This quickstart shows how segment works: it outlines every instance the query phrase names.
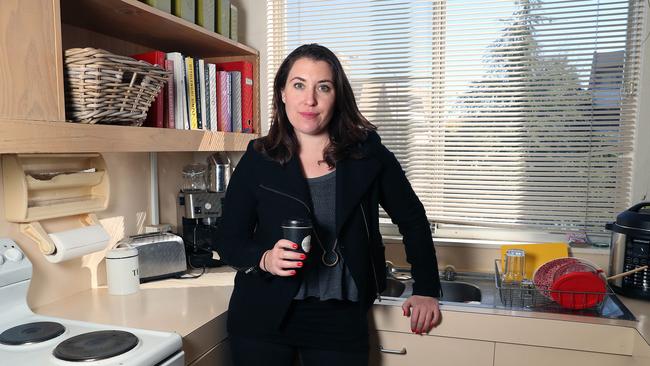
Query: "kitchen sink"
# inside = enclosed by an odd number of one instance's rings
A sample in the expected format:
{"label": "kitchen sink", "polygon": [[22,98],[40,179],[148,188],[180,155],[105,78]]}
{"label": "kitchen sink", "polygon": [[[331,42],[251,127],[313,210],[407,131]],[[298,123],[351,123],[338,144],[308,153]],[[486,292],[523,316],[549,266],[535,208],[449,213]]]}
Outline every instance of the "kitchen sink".
{"label": "kitchen sink", "polygon": [[[568,314],[628,320],[635,320],[634,316],[613,293],[608,295],[601,305],[594,308],[579,310],[564,309],[552,302],[531,306],[508,306],[504,304],[498,289],[496,288],[494,275],[485,273],[459,272],[454,274],[453,279],[445,280],[445,273],[440,273],[442,292],[441,303],[454,304],[463,306],[539,312]],[[412,295],[414,282],[408,269],[393,269],[387,273],[387,287],[380,295],[388,300],[384,304],[388,305],[395,304],[395,301],[403,301]],[[378,304],[382,304],[381,300]]]}
{"label": "kitchen sink", "polygon": [[[472,303],[470,302],[480,303],[482,299],[481,289],[477,286],[473,284],[460,281],[446,281],[442,280],[441,284],[443,295],[440,299],[442,301],[449,302]],[[400,298],[404,299],[410,297],[412,293],[412,280],[400,280],[393,278],[387,278],[387,287],[380,295],[387,297]]]}
{"label": "kitchen sink", "polygon": [[391,297],[395,297],[399,298],[405,293],[406,285],[403,281],[391,278],[387,278],[386,288],[381,294],[381,296]]}
{"label": "kitchen sink", "polygon": [[441,284],[443,296],[441,297],[441,301],[456,302],[481,302],[481,291],[479,287],[475,285],[463,282],[459,282],[441,281]]}

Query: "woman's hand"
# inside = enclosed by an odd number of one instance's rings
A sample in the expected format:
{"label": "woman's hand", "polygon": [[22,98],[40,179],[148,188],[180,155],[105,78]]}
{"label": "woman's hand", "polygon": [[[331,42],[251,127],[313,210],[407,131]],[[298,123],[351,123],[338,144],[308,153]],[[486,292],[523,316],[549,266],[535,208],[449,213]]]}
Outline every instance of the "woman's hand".
{"label": "woman's hand", "polygon": [[413,295],[404,302],[402,306],[404,316],[411,317],[411,331],[417,334],[427,333],[432,329],[439,324],[441,320],[441,316],[438,299],[432,297]]}
{"label": "woman's hand", "polygon": [[273,248],[267,251],[263,254],[259,265],[261,269],[278,276],[292,276],[296,274],[295,268],[301,268],[306,257],[304,253],[295,252],[292,250],[298,248],[297,244],[285,239],[278,240]]}

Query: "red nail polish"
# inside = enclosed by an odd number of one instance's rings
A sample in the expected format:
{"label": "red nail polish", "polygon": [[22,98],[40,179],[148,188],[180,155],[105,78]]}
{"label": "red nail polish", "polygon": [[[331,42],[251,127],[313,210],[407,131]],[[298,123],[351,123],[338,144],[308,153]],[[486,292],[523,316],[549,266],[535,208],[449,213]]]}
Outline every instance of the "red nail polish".
{"label": "red nail polish", "polygon": [[303,263],[302,262],[298,262],[297,265],[298,267],[302,267],[303,265]]}
{"label": "red nail polish", "polygon": [[294,244],[293,247],[293,249],[297,249],[298,247],[298,245]]}
{"label": "red nail polish", "polygon": [[295,275],[296,273],[296,271],[292,271],[292,273],[290,274]]}
{"label": "red nail polish", "polygon": [[301,257],[299,258],[304,260],[306,257],[304,254],[300,256]]}

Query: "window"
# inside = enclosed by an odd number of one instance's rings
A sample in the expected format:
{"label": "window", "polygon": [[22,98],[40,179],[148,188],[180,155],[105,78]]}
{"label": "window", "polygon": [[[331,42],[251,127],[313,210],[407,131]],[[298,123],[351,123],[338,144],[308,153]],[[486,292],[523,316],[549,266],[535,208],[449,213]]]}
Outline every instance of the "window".
{"label": "window", "polygon": [[509,0],[462,0],[432,1],[402,0],[332,1],[309,0],[268,0],[268,45],[270,85],[281,60],[300,44],[316,42],[327,46],[339,56],[352,83],[360,109],[369,120],[378,126],[384,143],[396,154],[440,235],[464,235],[479,227],[478,232],[521,230],[560,233],[579,231],[596,236],[604,233],[604,225],[630,204],[631,156],[635,128],[644,6],[643,0]]}

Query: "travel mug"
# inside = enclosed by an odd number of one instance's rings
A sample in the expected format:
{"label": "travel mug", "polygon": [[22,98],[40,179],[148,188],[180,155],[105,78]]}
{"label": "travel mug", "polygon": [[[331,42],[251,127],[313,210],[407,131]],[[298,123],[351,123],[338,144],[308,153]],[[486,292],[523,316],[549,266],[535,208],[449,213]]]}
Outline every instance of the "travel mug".
{"label": "travel mug", "polygon": [[119,247],[109,251],[106,255],[106,266],[108,290],[109,294],[114,295],[125,295],[134,293],[139,290],[139,268],[138,249],[129,247]]}
{"label": "travel mug", "polygon": [[283,234],[283,238],[298,244],[298,249],[294,251],[304,253],[309,253],[311,248],[311,243],[312,225],[309,219],[292,218],[294,219],[285,219],[282,224]]}

